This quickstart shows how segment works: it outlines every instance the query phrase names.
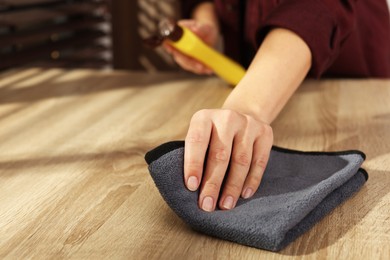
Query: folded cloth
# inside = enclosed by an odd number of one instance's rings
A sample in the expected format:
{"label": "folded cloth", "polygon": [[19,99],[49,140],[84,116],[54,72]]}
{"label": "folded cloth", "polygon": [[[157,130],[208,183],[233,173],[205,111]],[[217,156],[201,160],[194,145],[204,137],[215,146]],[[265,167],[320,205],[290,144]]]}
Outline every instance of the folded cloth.
{"label": "folded cloth", "polygon": [[177,141],[164,144],[148,152],[145,157],[152,177],[162,196],[175,213],[194,229],[209,235],[241,244],[258,248],[274,251],[279,251],[310,228],[333,209],[361,188],[368,178],[366,171],[360,167],[366,157],[361,151],[324,152],[305,152],[286,149],[274,146],[271,151],[270,158],[259,188],[251,199],[239,199],[234,210],[217,210],[213,212],[206,212],[200,209],[197,202],[199,193],[190,191],[185,187],[183,173],[184,151],[184,141]]}

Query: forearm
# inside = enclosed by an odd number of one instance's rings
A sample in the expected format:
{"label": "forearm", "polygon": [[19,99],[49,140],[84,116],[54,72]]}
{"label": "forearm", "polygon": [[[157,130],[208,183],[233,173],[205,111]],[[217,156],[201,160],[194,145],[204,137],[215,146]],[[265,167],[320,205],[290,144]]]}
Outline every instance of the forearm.
{"label": "forearm", "polygon": [[306,76],[311,66],[311,53],[309,48],[305,42],[297,35],[289,30],[276,28],[270,31],[260,47],[245,76],[235,88],[224,103],[223,108],[231,109],[252,116],[260,121],[270,124],[279,113]]}

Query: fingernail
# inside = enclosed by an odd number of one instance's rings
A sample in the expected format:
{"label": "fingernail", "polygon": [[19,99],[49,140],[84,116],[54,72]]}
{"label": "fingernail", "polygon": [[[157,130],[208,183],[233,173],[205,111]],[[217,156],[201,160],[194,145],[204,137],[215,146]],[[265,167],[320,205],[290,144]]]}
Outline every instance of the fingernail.
{"label": "fingernail", "polygon": [[197,177],[193,176],[190,176],[188,179],[187,184],[187,188],[191,191],[196,191],[198,187],[199,183]]}
{"label": "fingernail", "polygon": [[231,209],[233,208],[234,200],[232,196],[227,196],[224,200],[223,204],[223,208],[227,209]]}
{"label": "fingernail", "polygon": [[211,197],[205,197],[203,200],[202,205],[202,209],[205,211],[209,212],[213,211],[213,198]]}
{"label": "fingernail", "polygon": [[250,188],[246,188],[243,194],[243,198],[245,199],[250,198],[253,194],[253,190]]}

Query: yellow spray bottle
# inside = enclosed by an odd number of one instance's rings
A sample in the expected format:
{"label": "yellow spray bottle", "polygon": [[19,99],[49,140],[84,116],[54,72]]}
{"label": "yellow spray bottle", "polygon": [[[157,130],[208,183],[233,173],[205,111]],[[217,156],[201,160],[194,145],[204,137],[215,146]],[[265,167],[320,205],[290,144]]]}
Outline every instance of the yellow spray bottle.
{"label": "yellow spray bottle", "polygon": [[234,86],[241,80],[245,73],[245,69],[241,65],[204,43],[201,39],[188,29],[180,26],[170,20],[166,19],[161,21],[159,25],[160,36],[162,41],[168,41],[168,43],[183,53],[201,62],[213,70],[215,74],[228,83]]}

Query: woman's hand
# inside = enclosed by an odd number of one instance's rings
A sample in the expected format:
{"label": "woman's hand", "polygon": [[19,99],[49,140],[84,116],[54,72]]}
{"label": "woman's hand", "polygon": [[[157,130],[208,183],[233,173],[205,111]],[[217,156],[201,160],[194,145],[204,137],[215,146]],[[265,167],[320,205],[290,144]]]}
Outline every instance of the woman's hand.
{"label": "woman's hand", "polygon": [[200,186],[199,207],[206,211],[213,211],[217,203],[221,209],[230,209],[234,207],[240,195],[244,198],[251,197],[258,188],[268,160],[273,141],[273,133],[269,125],[275,118],[305,77],[311,66],[311,52],[307,44],[295,33],[285,29],[275,28],[268,33],[246,73],[244,77],[232,91],[224,103],[223,109],[197,111],[192,118],[185,142],[184,171],[185,182],[188,189],[197,190]]}
{"label": "woman's hand", "polygon": [[207,109],[199,111],[193,115],[185,141],[184,176],[186,185],[189,190],[196,191],[200,186],[199,207],[206,211],[214,211],[217,201],[220,209],[230,209],[234,208],[239,197],[250,198],[258,188],[269,158],[270,151],[273,143],[273,134],[272,129],[268,124],[258,121],[251,116],[228,109]]}
{"label": "woman's hand", "polygon": [[[210,23],[201,23],[194,20],[182,20],[177,23],[182,26],[186,27],[196,34],[200,39],[210,46],[214,48],[216,47],[219,39],[219,34],[218,27]],[[172,55],[176,63],[184,69],[191,72],[202,75],[209,75],[213,73],[213,71],[202,63],[182,53],[167,43],[164,43],[163,45],[166,51]]]}

